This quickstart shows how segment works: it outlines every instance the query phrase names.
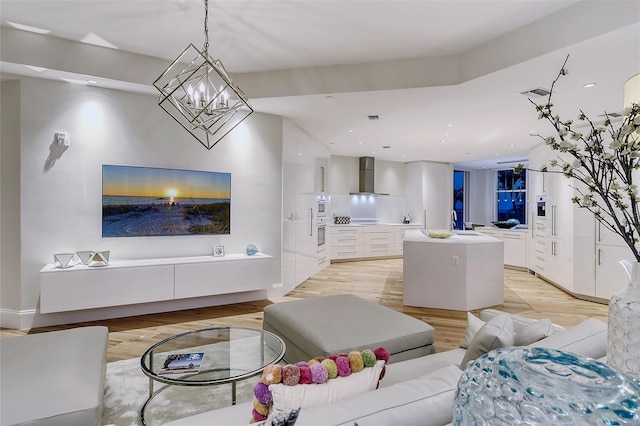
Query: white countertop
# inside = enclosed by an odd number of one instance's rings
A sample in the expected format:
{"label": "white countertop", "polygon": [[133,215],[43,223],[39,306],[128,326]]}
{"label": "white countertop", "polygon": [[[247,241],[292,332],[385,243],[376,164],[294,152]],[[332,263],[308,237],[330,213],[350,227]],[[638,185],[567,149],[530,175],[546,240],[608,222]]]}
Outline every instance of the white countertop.
{"label": "white countertop", "polygon": [[66,268],[59,268],[52,264],[47,264],[41,269],[40,273],[51,273],[87,270],[98,270],[147,266],[169,265],[195,263],[223,262],[271,258],[272,256],[259,252],[254,255],[250,256],[243,253],[236,253],[226,254],[225,256],[215,257],[211,255],[182,257],[170,258],[141,259],[135,260],[120,260],[110,261],[107,266],[92,267],[82,264],[77,264],[74,266]]}
{"label": "white countertop", "polygon": [[515,226],[517,227],[511,228],[501,228],[494,226],[487,226],[483,227],[476,227],[475,230],[480,232],[487,231],[496,231],[517,232],[528,232],[531,230],[528,228],[522,228]]}
{"label": "white countertop", "polygon": [[338,227],[345,226],[422,226],[422,223],[410,223],[408,224],[404,223],[400,223],[372,222],[354,222],[347,224],[335,224],[331,221],[330,225]]}
{"label": "white countertop", "polygon": [[407,230],[405,233],[404,241],[423,242],[449,244],[467,244],[488,243],[497,242],[502,243],[502,241],[498,239],[482,233],[474,231],[455,231],[454,235],[448,238],[432,238],[427,235],[428,231],[423,229],[415,229],[413,230]]}

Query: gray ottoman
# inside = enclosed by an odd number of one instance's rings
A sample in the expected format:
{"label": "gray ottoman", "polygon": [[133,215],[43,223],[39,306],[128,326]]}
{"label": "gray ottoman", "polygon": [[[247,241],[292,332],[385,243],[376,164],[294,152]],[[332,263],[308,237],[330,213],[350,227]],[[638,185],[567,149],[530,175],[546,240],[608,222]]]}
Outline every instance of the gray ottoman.
{"label": "gray ottoman", "polygon": [[435,333],[433,327],[417,319],[349,294],[271,304],[264,309],[263,329],[274,333],[282,338],[287,345],[285,357],[286,361],[292,363],[308,360],[318,356],[325,356],[357,350],[372,349],[383,346],[391,353],[390,363],[415,358],[435,352]]}

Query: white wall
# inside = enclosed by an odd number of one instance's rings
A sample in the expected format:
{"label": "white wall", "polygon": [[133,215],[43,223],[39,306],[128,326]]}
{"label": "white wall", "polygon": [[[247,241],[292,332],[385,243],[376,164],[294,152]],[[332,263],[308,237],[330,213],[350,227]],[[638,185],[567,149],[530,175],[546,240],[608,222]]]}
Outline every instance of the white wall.
{"label": "white wall", "polygon": [[20,232],[20,148],[19,144],[20,114],[20,81],[10,81],[1,83],[1,107],[0,166],[0,239],[0,247],[0,300],[4,306],[20,306]]}
{"label": "white wall", "polygon": [[[111,260],[209,255],[213,245],[224,245],[227,253],[242,252],[248,243],[255,243],[263,252],[274,256],[273,283],[281,283],[280,264],[281,240],[280,226],[282,190],[281,159],[282,117],[255,113],[209,152],[160,108],[155,97],[39,79],[24,79],[22,83],[20,123],[2,122],[4,137],[4,126],[19,126],[20,142],[20,206],[10,206],[12,212],[19,208],[21,225],[20,236],[20,283],[8,283],[11,288],[19,284],[20,302],[2,299],[2,313],[36,314],[36,324],[65,322],[69,317],[62,314],[50,317],[37,314],[39,295],[39,271],[46,263],[53,263],[53,253],[82,250],[111,250]],[[111,164],[227,172],[231,172],[231,234],[215,236],[138,237],[102,239],[101,234],[101,164]],[[53,145],[54,132],[63,131],[71,133],[71,145],[67,150]],[[3,254],[7,245],[16,244],[2,233]],[[3,185],[9,174],[2,168]],[[108,312],[93,314],[108,317]]]}

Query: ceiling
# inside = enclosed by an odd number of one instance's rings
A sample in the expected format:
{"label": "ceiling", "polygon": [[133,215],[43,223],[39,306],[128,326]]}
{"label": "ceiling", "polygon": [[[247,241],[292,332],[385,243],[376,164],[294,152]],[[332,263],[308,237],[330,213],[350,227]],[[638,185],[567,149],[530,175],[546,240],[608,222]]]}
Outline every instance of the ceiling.
{"label": "ceiling", "polygon": [[[211,56],[221,59],[240,87],[247,93],[256,111],[289,117],[311,137],[326,145],[334,155],[367,156],[397,161],[439,161],[456,163],[459,168],[494,167],[525,158],[529,149],[541,141],[529,133],[549,134],[551,129],[538,120],[532,104],[519,92],[538,87],[549,88],[568,54],[569,74],[558,83],[554,97],[560,112],[576,117],[579,109],[595,119],[604,112],[617,112],[623,108],[623,82],[640,71],[640,1],[449,0],[375,1],[289,0],[209,1],[209,39]],[[103,88],[153,93],[152,81],[190,42],[200,48],[204,41],[204,5],[200,0],[0,0],[0,15],[3,39],[0,62],[3,80],[24,75],[45,78],[95,78]],[[126,71],[116,65],[90,70],[93,48],[105,57],[127,60]],[[9,23],[18,23],[49,30],[47,35],[23,35]],[[109,44],[111,49],[78,43],[83,38]],[[50,42],[49,55],[38,50]],[[587,89],[582,85],[591,81],[598,85]],[[379,115],[379,120],[368,120],[368,115]],[[75,53],[67,57],[65,48]]]}

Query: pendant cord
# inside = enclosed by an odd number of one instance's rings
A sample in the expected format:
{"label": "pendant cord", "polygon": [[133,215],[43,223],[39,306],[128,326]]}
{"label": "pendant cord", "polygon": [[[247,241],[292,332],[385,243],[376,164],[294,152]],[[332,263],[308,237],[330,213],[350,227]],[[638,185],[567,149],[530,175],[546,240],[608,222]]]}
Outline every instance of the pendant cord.
{"label": "pendant cord", "polygon": [[208,58],[208,49],[209,45],[208,34],[208,0],[204,0],[205,9],[204,30],[205,34],[205,38],[204,49],[205,57]]}

